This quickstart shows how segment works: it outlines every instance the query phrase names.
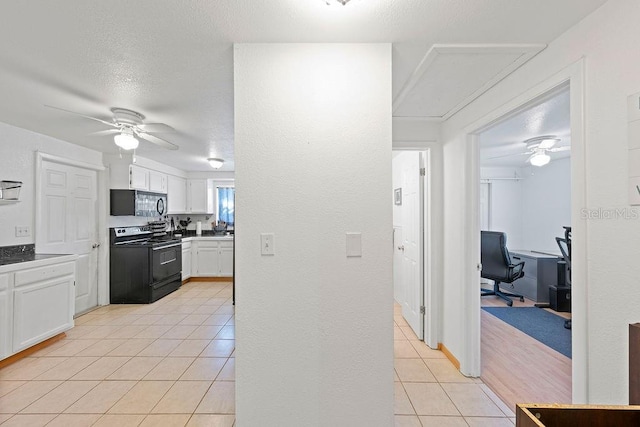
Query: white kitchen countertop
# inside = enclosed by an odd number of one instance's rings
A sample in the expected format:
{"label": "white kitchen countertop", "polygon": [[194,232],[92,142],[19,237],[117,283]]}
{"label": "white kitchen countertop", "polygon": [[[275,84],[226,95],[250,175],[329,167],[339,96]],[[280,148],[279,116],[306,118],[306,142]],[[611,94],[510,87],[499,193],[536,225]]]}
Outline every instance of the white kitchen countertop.
{"label": "white kitchen countertop", "polygon": [[76,261],[79,256],[71,254],[67,255],[61,254],[36,254],[33,260],[24,261],[0,266],[0,274],[12,272],[27,269],[40,267],[63,262]]}

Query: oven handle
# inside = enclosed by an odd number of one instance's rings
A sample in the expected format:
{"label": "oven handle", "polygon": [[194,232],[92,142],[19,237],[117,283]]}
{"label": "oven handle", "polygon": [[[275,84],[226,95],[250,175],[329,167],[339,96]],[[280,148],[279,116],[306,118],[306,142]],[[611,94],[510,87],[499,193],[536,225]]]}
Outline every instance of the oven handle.
{"label": "oven handle", "polygon": [[174,243],[176,244],[172,244],[158,247],[153,247],[152,250],[155,251],[164,249],[174,247],[181,246],[181,243]]}

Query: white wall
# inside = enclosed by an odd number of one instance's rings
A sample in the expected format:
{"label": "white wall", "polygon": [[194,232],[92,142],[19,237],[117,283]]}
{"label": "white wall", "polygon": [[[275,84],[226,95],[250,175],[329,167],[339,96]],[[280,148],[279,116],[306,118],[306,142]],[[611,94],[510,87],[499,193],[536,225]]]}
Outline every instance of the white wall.
{"label": "white wall", "polygon": [[555,238],[563,235],[565,230],[561,227],[571,225],[571,158],[564,158],[553,161],[544,167],[528,167],[523,175],[525,179],[521,182],[523,199],[522,208],[522,228],[524,249],[560,254]]}
{"label": "white wall", "polygon": [[526,244],[523,237],[523,199],[528,196],[523,193],[521,181],[506,179],[491,179],[494,178],[512,178],[516,175],[521,176],[520,168],[504,168],[492,167],[490,168],[481,168],[481,179],[486,180],[490,183],[490,208],[491,212],[490,229],[494,231],[501,231],[506,233],[507,237],[507,244],[509,249],[529,249]]}
{"label": "white wall", "polygon": [[[236,243],[237,422],[239,426],[393,426],[393,382],[391,234],[392,213],[389,194],[391,179],[391,48],[389,44],[237,44],[234,50],[237,238]],[[362,257],[345,257],[345,232],[362,232]],[[260,233],[275,232],[276,256],[260,256]]]}
{"label": "white wall", "polygon": [[[510,250],[532,250],[560,254],[555,238],[564,234],[564,225],[571,225],[571,162],[569,157],[553,161],[544,167],[525,167],[521,168],[505,167],[497,167],[481,168],[481,179],[491,183],[491,230],[507,232],[507,245]],[[520,179],[499,179],[516,177]]]}
{"label": "white wall", "polygon": [[[0,206],[0,246],[31,244],[35,243],[35,152],[38,151],[102,167],[102,153],[29,131],[0,122],[0,180],[9,180],[22,181],[23,185],[20,194],[20,203]],[[19,238],[15,237],[15,226],[29,226],[31,230],[31,236]]]}
{"label": "white wall", "polygon": [[[640,3],[635,0],[611,0],[549,45],[547,49],[443,124],[445,194],[466,195],[470,190],[462,172],[462,162],[469,154],[465,128],[565,69],[584,57],[585,124],[584,133],[586,175],[573,185],[588,203],[586,209],[611,209],[627,207],[627,96],[640,90],[640,55],[636,54],[640,39],[637,22],[640,17]],[[587,356],[574,353],[574,373],[578,363],[586,373],[586,378],[574,375],[574,399],[591,403],[627,404],[628,400],[627,324],[639,321],[640,287],[637,282],[640,275],[640,222],[632,218],[596,219],[580,219],[580,207],[572,205],[573,225],[584,220],[585,234],[573,238],[588,259],[585,277],[573,277],[573,288],[581,287],[586,296],[586,325],[574,325],[574,338],[579,328],[586,329],[588,350]],[[455,353],[464,348],[465,328],[461,321],[464,308],[454,300],[468,284],[459,275],[460,257],[455,254],[465,253],[464,240],[459,238],[460,229],[465,227],[465,214],[457,195],[445,200],[445,231],[447,242],[444,289],[445,293],[445,345]],[[585,395],[580,394],[580,388],[585,388]]]}

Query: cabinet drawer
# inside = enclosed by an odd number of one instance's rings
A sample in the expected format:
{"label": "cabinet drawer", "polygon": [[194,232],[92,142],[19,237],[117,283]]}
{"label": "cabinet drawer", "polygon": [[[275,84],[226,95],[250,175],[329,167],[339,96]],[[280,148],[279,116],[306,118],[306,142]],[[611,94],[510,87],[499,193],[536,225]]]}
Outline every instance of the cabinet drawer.
{"label": "cabinet drawer", "polygon": [[185,250],[190,250],[192,245],[192,242],[183,242],[182,245],[182,249]]}
{"label": "cabinet drawer", "polygon": [[7,274],[2,274],[4,275],[0,275],[0,292],[8,289],[9,279],[9,275]]}
{"label": "cabinet drawer", "polygon": [[222,241],[219,243],[219,247],[222,248],[232,248],[233,246],[233,241]]}
{"label": "cabinet drawer", "polygon": [[74,274],[75,270],[75,262],[69,262],[37,268],[15,272],[15,281],[14,283],[16,287],[57,277]]}

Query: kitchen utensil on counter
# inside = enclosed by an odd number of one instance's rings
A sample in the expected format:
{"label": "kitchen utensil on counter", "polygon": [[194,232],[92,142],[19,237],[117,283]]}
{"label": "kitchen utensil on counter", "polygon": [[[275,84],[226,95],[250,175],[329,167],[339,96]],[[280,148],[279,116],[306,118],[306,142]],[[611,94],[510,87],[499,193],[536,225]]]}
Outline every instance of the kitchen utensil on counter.
{"label": "kitchen utensil on counter", "polygon": [[186,217],[188,218],[185,220],[180,220],[179,223],[182,228],[186,229],[191,222],[192,222],[190,217]]}

